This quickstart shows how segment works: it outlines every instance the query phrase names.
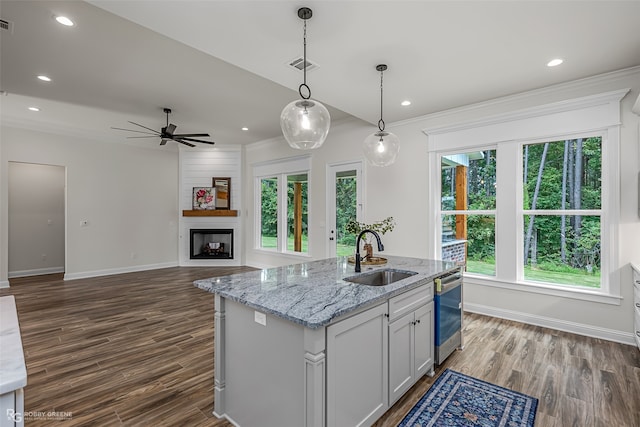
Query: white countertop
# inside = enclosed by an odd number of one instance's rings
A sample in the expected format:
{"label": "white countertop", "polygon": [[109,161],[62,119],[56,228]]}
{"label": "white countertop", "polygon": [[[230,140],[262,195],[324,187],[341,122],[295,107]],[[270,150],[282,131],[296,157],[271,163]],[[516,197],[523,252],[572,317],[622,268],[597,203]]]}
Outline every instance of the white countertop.
{"label": "white countertop", "polygon": [[0,297],[0,394],[7,393],[25,387],[27,383],[27,373],[25,364],[15,301],[14,296],[8,296]]}
{"label": "white countertop", "polygon": [[347,256],[242,273],[227,276],[195,281],[193,285],[263,312],[269,313],[312,329],[325,326],[337,318],[359,308],[388,299],[400,293],[405,292],[446,273],[460,268],[452,262],[392,256],[385,256],[388,260],[388,264],[372,267],[363,265],[362,273],[378,269],[391,268],[417,273],[415,275],[385,286],[367,286],[349,282],[343,279],[355,275],[354,265],[347,262]]}

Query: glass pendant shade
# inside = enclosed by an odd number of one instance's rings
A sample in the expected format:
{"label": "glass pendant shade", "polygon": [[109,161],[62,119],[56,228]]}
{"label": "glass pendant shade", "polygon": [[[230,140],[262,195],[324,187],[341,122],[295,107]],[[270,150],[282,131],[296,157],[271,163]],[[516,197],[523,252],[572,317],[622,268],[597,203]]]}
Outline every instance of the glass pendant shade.
{"label": "glass pendant shade", "polygon": [[363,149],[365,156],[370,164],[381,167],[388,166],[395,162],[400,148],[399,139],[395,134],[384,131],[379,131],[370,135],[364,140]]}
{"label": "glass pendant shade", "polygon": [[290,102],[283,110],[280,117],[280,123],[283,134],[286,140],[291,147],[297,149],[312,149],[319,148],[324,142],[328,134],[330,126],[330,115],[326,107],[317,101],[309,99],[300,99]]}
{"label": "glass pendant shade", "polygon": [[376,70],[380,72],[380,119],[378,122],[378,131],[365,138],[363,145],[363,151],[369,163],[375,166],[383,167],[388,166],[395,162],[400,149],[399,139],[395,134],[385,131],[385,124],[383,118],[383,72],[389,68],[386,64],[380,64],[376,66]]}

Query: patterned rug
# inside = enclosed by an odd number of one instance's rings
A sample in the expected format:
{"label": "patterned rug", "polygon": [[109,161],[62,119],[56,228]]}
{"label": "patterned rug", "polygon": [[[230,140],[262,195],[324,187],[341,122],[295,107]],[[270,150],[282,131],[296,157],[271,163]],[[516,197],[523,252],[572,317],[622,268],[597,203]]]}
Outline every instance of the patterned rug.
{"label": "patterned rug", "polygon": [[454,371],[446,369],[426,393],[401,422],[398,427],[457,426],[491,427],[495,426],[516,427],[533,427],[538,403],[536,398],[482,381]]}

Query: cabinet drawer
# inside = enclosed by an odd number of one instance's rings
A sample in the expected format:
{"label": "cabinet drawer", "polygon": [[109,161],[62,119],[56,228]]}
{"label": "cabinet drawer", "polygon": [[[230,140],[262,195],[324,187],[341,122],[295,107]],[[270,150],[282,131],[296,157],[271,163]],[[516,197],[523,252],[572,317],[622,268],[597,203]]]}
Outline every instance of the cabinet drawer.
{"label": "cabinet drawer", "polygon": [[392,298],[389,301],[389,320],[392,321],[397,318],[416,309],[420,306],[432,300],[433,300],[433,282],[425,280],[423,285]]}
{"label": "cabinet drawer", "polygon": [[636,318],[640,317],[640,289],[635,289],[634,296],[634,311]]}

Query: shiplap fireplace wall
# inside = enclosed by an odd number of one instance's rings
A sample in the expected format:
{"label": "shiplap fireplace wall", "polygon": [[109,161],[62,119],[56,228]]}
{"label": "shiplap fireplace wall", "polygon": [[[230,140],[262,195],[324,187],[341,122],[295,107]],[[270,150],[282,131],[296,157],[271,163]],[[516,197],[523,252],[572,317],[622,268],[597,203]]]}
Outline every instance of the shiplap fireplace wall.
{"label": "shiplap fireplace wall", "polygon": [[[241,147],[221,146],[217,144],[212,148],[181,148],[179,153],[180,163],[180,182],[179,219],[180,228],[179,251],[179,262],[181,266],[241,266],[241,247],[242,237],[241,216],[242,208],[241,203],[242,173],[241,175],[242,155]],[[238,210],[238,216],[183,216],[183,210],[192,210],[192,193],[193,187],[212,187],[212,177],[231,177],[231,210]],[[190,259],[190,237],[192,229],[233,229],[233,249],[235,256],[231,259]]]}

